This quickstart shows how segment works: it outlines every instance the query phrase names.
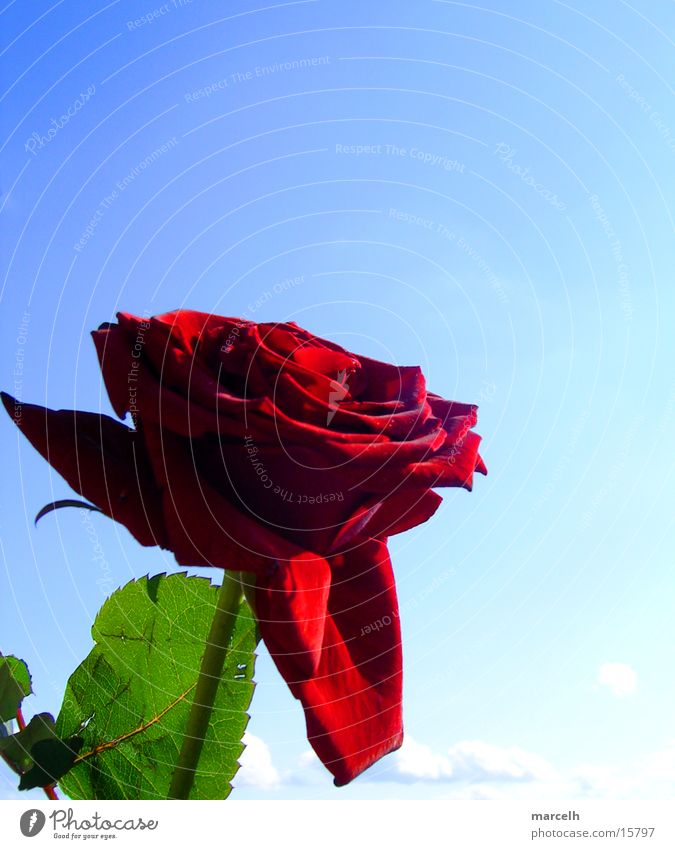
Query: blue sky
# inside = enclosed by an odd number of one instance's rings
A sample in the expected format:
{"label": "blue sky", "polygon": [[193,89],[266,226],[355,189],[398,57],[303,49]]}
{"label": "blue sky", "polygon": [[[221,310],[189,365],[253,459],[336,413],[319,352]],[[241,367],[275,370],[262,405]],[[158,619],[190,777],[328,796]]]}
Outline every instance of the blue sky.
{"label": "blue sky", "polygon": [[[259,657],[248,754],[235,791],[238,798],[379,798],[669,795],[675,776],[675,628],[672,615],[675,387],[673,375],[675,98],[671,84],[675,29],[674,5],[655,1],[645,12],[624,2],[438,2],[342,3],[320,0],[274,4],[191,2],[7,3],[2,13],[1,286],[0,385],[25,401],[111,413],[88,332],[122,310],[142,315],[183,307],[263,321],[291,320],[354,351],[404,365],[421,364],[433,392],[480,405],[479,425],[489,477],[478,479],[473,493],[449,490],[432,521],[390,542],[399,588],[405,657],[405,748],[341,791],[308,755],[302,713],[264,651]],[[135,576],[176,568],[169,553],[138,547],[125,530],[100,517],[62,510],[34,528],[32,519],[42,504],[71,492],[5,419],[0,421],[3,471],[0,493],[0,649],[28,660],[36,683],[31,709],[57,711],[66,678],[90,648],[89,624],[108,591]],[[14,797],[13,776],[1,774],[0,796]]]}

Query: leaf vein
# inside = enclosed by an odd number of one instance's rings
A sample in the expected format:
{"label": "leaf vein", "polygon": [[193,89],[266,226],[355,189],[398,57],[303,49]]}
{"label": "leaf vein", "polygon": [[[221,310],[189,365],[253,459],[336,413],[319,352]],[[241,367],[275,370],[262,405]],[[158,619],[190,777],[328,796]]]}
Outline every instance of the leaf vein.
{"label": "leaf vein", "polygon": [[137,728],[130,731],[110,741],[105,742],[93,747],[91,750],[80,755],[73,761],[73,766],[104,751],[111,749],[117,746],[121,743],[145,731],[150,727],[155,724],[192,691],[196,686],[196,681],[158,714]]}

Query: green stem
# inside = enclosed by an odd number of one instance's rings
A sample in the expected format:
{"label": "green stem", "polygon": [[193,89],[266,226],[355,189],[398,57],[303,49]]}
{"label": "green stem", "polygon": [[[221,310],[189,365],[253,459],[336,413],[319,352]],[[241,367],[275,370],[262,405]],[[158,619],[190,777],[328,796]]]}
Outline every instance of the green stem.
{"label": "green stem", "polygon": [[168,796],[169,799],[188,799],[194,783],[197,768],[212,712],[229,644],[234,628],[242,597],[242,589],[239,574],[224,570],[223,582],[219,591],[217,605],[202,660],[194,696],[177,764],[174,770]]}

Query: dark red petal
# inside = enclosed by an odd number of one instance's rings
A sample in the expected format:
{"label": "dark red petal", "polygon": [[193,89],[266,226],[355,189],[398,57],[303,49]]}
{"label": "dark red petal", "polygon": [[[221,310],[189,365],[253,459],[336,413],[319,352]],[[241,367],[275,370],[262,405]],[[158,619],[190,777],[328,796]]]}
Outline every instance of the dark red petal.
{"label": "dark red petal", "polygon": [[[320,664],[324,639],[327,608],[331,582],[331,570],[327,560],[307,552],[273,570],[269,577],[258,579],[255,597],[256,616],[261,627],[264,620],[269,627],[269,637],[276,655],[284,654],[288,665],[295,665],[295,676],[312,676],[316,674]],[[283,617],[279,614],[283,610]]]}
{"label": "dark red petal", "polygon": [[257,331],[257,343],[281,356],[286,357],[293,355],[298,348],[304,345],[320,341],[309,332],[304,330],[295,324],[264,322],[256,325]]}
{"label": "dark red petal", "polygon": [[[231,395],[216,385],[208,375],[194,373],[191,383],[189,365],[186,371],[186,391],[175,391],[168,385],[158,379],[151,364],[134,347],[135,343],[119,325],[114,325],[92,333],[108,394],[115,412],[122,418],[129,412],[144,422],[161,423],[163,428],[178,434],[195,438],[207,433],[242,436],[247,420],[254,427],[261,427],[258,413],[262,413],[269,424],[269,431],[273,431],[273,405],[265,398],[252,398],[247,400]],[[204,391],[207,384],[211,392]],[[179,358],[170,361],[175,365]]]}
{"label": "dark red petal", "polygon": [[[425,426],[431,415],[431,408],[424,402],[417,406],[406,407],[403,402],[391,401],[387,410],[383,402],[368,403],[352,400],[348,392],[341,390],[339,381],[331,381],[319,392],[307,382],[300,383],[291,374],[281,373],[275,387],[274,403],[288,415],[301,422],[329,429],[326,438],[330,439],[333,433],[338,432],[355,434],[360,433],[374,433],[385,436],[388,440],[405,441],[413,438],[430,429]],[[440,423],[434,418],[434,424],[437,429]],[[348,390],[349,384],[345,381],[344,390]]]}
{"label": "dark red petal", "polygon": [[71,487],[109,516],[124,525],[141,544],[166,546],[166,536],[161,516],[161,497],[153,477],[143,443],[138,434],[109,417],[92,413],[66,410],[55,411],[36,405],[20,403],[5,393],[1,393],[3,404],[14,421],[31,443],[54,468],[64,477]]}
{"label": "dark red petal", "polygon": [[149,354],[159,367],[165,350],[178,349],[192,356],[203,337],[214,331],[222,333],[226,336],[234,326],[250,326],[251,322],[236,318],[222,316],[191,310],[181,309],[148,318],[143,318],[122,312],[117,314],[120,326],[131,338],[138,337],[141,347],[148,345],[150,349]]}
{"label": "dark red petal", "polygon": [[[401,706],[402,664],[398,608],[393,574],[386,545],[378,540],[370,540],[355,550],[330,560],[332,575],[320,659],[315,674],[309,677],[298,666],[297,660],[307,650],[306,641],[299,640],[292,651],[288,641],[291,630],[285,629],[283,646],[277,639],[277,622],[288,622],[299,608],[295,598],[306,580],[315,592],[316,581],[305,564],[299,569],[294,563],[280,565],[293,571],[292,590],[284,592],[278,579],[259,579],[254,602],[262,636],[281,674],[304,707],[309,741],[323,763],[333,773],[337,786],[346,784],[382,757],[400,746],[403,738]],[[318,608],[312,616],[322,615]]]}
{"label": "dark red petal", "polygon": [[374,492],[384,493],[400,487],[424,488],[437,487],[461,487],[472,490],[474,471],[487,475],[487,470],[478,452],[481,437],[473,431],[468,429],[468,417],[459,417],[446,421],[447,432],[441,429],[442,444],[429,449],[424,456],[415,461],[406,463],[396,462],[396,456],[390,461],[384,462],[368,476],[364,476],[364,485]]}
{"label": "dark red petal", "polygon": [[124,418],[129,408],[133,406],[138,394],[138,385],[139,369],[141,365],[140,350],[134,351],[134,343],[119,326],[114,324],[91,333],[96,348],[103,377],[111,404],[115,412],[120,418]]}
{"label": "dark red petal", "polygon": [[258,443],[256,437],[250,436],[243,440],[212,437],[193,441],[194,462],[201,480],[209,485],[255,522],[294,543],[302,550],[310,550],[323,555],[328,550],[337,531],[365,499],[365,495],[351,487],[351,479],[341,474],[339,469],[328,473],[322,468],[313,468],[311,463],[321,459],[321,455],[315,453],[308,463],[297,463],[282,444]]}
{"label": "dark red petal", "polygon": [[471,404],[467,404],[454,401],[448,400],[432,393],[427,393],[427,400],[430,405],[434,415],[440,419],[442,424],[445,424],[446,418],[465,417],[469,418],[471,422],[470,426],[475,426],[477,422],[477,418],[478,406]]}
{"label": "dark red petal", "polygon": [[405,475],[411,483],[424,484],[435,487],[452,486],[463,487],[471,491],[473,483],[473,475],[475,471],[486,473],[484,464],[478,453],[481,437],[473,431],[460,431],[461,435],[456,440],[449,436],[443,448],[423,462],[406,470]]}
{"label": "dark red petal", "polygon": [[331,553],[342,551],[370,537],[386,540],[390,536],[407,530],[427,521],[436,511],[443,498],[431,490],[408,489],[403,486],[400,491],[393,493],[383,499],[380,495],[373,498],[341,527],[333,543]]}
{"label": "dark red petal", "polygon": [[279,394],[284,401],[286,393],[280,385],[280,378],[285,375],[291,376],[308,391],[313,398],[329,399],[332,392],[342,399],[348,396],[354,373],[358,368],[358,362],[354,356],[339,352],[317,345],[311,340],[303,342],[294,335],[276,328],[268,329],[259,326],[247,341],[249,355],[246,370],[246,394],[264,394],[274,399],[275,404],[279,405]]}
{"label": "dark red petal", "polygon": [[212,485],[197,461],[194,443],[150,422],[144,427],[143,434],[155,476],[162,489],[162,509],[170,547],[179,565],[201,565],[263,573],[271,571],[279,559],[289,560],[300,556],[306,549],[276,533],[272,527],[258,521],[237,508],[240,503],[235,491],[226,487],[227,480],[222,479],[219,487]]}
{"label": "dark red petal", "polygon": [[426,384],[424,376],[419,366],[399,366],[359,356],[358,359],[363,369],[362,376],[364,380],[362,395],[366,401],[387,401],[396,400],[401,401],[406,405],[418,405],[424,402],[426,395]]}

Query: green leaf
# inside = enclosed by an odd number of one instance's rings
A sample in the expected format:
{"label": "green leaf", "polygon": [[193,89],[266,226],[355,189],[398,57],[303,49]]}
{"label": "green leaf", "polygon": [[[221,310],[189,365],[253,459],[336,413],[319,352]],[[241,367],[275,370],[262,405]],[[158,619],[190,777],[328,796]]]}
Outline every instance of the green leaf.
{"label": "green leaf", "polygon": [[31,756],[34,762],[33,767],[21,777],[18,790],[25,790],[52,785],[70,770],[75,759],[83,744],[83,739],[75,734],[66,740],[62,740],[55,737],[40,740],[34,744],[31,750]]}
{"label": "green leaf", "polygon": [[34,716],[23,730],[0,739],[0,753],[17,774],[24,774],[32,768],[34,761],[30,751],[38,741],[55,738],[53,717],[47,712]]}
{"label": "green leaf", "polygon": [[25,728],[18,732],[0,739],[0,754],[12,769],[21,776],[18,790],[26,790],[53,784],[69,770],[82,744],[81,738],[74,736],[64,741],[56,737],[54,720],[50,713],[42,713],[33,717]]}
{"label": "green leaf", "polygon": [[5,657],[0,654],[0,722],[7,722],[15,718],[24,698],[32,692],[30,675],[25,662],[12,656]]}
{"label": "green leaf", "polygon": [[[84,742],[72,769],[60,780],[61,789],[73,799],[166,799],[180,749],[200,668],[200,664],[217,601],[218,589],[206,579],[177,574],[141,578],[116,591],[102,606],[91,629],[96,646],[70,678],[56,726],[57,735],[64,740],[78,734]],[[191,796],[196,799],[226,799],[243,747],[241,740],[248,721],[247,711],[253,692],[254,651],[257,641],[255,621],[246,602],[242,602],[230,644]]]}

